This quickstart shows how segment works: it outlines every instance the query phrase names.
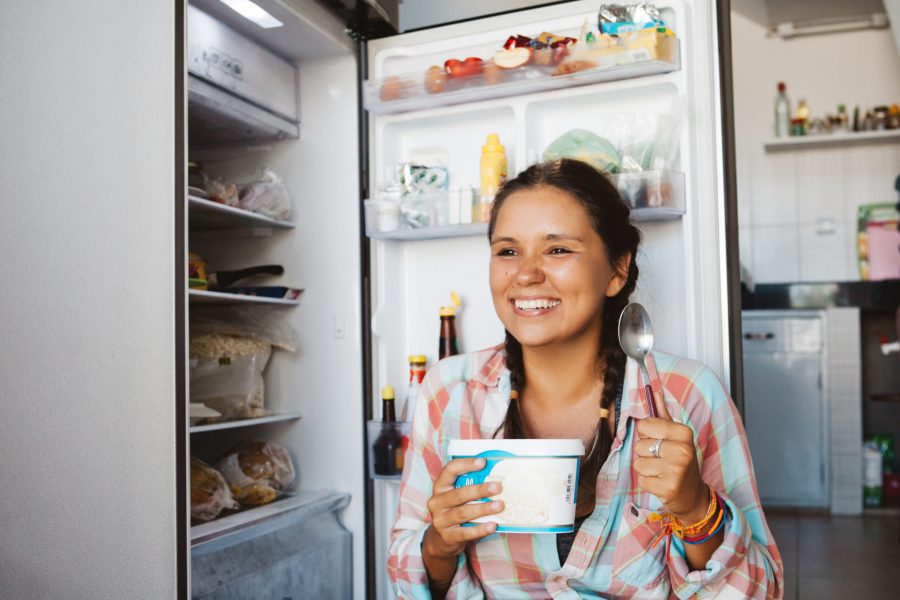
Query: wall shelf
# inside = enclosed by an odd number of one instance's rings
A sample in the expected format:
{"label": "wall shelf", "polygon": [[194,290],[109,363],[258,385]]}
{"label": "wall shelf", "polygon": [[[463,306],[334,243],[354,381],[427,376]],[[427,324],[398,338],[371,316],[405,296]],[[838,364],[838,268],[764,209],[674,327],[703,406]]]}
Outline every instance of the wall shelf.
{"label": "wall shelf", "polygon": [[194,231],[204,231],[255,228],[291,229],[295,226],[292,222],[279,220],[246,210],[229,206],[209,200],[188,195],[189,215],[189,230]]}
{"label": "wall shelf", "polygon": [[190,433],[199,433],[249,427],[281,422],[298,420],[302,418],[301,413],[287,413],[283,414],[276,414],[265,417],[250,419],[243,419],[210,424],[198,425],[194,425],[190,427]]}
{"label": "wall shelf", "polygon": [[881,131],[870,131],[850,133],[838,133],[791,137],[780,139],[773,139],[766,141],[764,147],[767,152],[776,152],[786,150],[800,150],[810,148],[841,147],[855,145],[896,142],[900,142],[900,129]]}

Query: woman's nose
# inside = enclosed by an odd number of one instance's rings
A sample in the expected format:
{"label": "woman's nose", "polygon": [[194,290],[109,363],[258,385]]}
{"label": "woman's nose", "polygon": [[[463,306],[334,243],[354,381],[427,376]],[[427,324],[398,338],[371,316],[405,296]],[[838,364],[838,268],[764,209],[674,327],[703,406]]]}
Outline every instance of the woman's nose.
{"label": "woman's nose", "polygon": [[531,257],[525,256],[520,262],[516,275],[517,284],[524,285],[535,283],[540,283],[545,278],[542,269],[542,261],[541,257]]}

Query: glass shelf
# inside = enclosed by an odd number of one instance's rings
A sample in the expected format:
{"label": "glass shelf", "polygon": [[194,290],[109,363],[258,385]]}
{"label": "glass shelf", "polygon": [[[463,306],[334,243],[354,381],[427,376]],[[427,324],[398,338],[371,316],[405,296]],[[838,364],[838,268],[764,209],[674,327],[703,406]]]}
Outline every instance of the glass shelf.
{"label": "glass shelf", "polygon": [[302,418],[300,413],[286,413],[284,414],[277,414],[259,418],[228,421],[210,424],[198,425],[192,425],[189,430],[191,434],[198,433],[256,426],[288,421],[298,420]]}
{"label": "glass shelf", "polygon": [[194,231],[209,231],[235,229],[258,228],[290,229],[296,226],[292,222],[278,220],[246,210],[229,206],[202,198],[188,195],[189,215],[189,230]]}

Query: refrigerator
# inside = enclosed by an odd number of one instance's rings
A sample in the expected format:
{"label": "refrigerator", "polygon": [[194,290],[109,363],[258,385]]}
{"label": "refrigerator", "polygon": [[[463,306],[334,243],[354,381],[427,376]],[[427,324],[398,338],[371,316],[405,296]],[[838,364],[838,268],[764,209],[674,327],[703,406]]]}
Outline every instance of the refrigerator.
{"label": "refrigerator", "polygon": [[[722,7],[707,0],[670,0],[659,4],[664,22],[676,35],[675,52],[664,60],[631,60],[565,77],[526,77],[494,87],[475,83],[452,93],[430,94],[417,88],[426,69],[450,58],[491,58],[510,36],[550,33],[577,38],[597,25],[599,0],[565,2],[374,39],[350,39],[338,18],[313,1],[258,2],[284,25],[262,30],[215,0],[198,0],[190,4],[286,63],[296,78],[297,115],[278,113],[283,123],[251,128],[241,116],[215,133],[216,116],[203,115],[203,103],[190,95],[197,78],[187,74],[187,159],[200,161],[208,176],[239,180],[265,166],[282,176],[294,203],[289,225],[258,222],[216,227],[198,225],[207,206],[189,197],[185,207],[187,249],[203,256],[212,271],[275,263],[286,268],[278,283],[305,290],[298,303],[268,302],[299,340],[296,352],[275,351],[265,373],[265,402],[277,418],[209,430],[186,424],[181,440],[186,452],[214,463],[240,440],[272,440],[289,449],[297,468],[297,493],[330,493],[343,554],[353,567],[339,596],[393,598],[385,568],[390,528],[396,512],[400,486],[398,478],[370,478],[367,421],[381,419],[380,388],[394,385],[402,413],[408,378],[408,355],[424,354],[432,366],[438,357],[439,311],[456,292],[461,301],[456,322],[461,353],[502,343],[503,329],[494,312],[488,286],[488,246],[485,223],[460,223],[435,214],[421,228],[380,227],[370,202],[396,182],[398,165],[435,157],[446,169],[449,190],[437,192],[437,203],[470,188],[477,199],[481,148],[490,132],[498,134],[507,154],[510,178],[538,160],[552,141],[576,127],[614,138],[614,125],[644,117],[677,124],[676,151],[669,161],[665,205],[638,209],[633,216],[644,237],[637,260],[642,272],[635,297],[653,317],[657,348],[706,362],[729,385],[733,374],[733,312],[729,228],[729,116],[720,69]],[[297,510],[296,497],[185,529],[185,540],[195,561],[210,551],[234,552],[258,530],[272,531],[272,519]],[[210,302],[247,307],[267,301],[186,291],[185,330],[190,328],[191,315]],[[386,81],[411,77],[405,99],[382,93]],[[262,98],[249,103],[271,114]],[[227,91],[226,81],[212,84]]]}

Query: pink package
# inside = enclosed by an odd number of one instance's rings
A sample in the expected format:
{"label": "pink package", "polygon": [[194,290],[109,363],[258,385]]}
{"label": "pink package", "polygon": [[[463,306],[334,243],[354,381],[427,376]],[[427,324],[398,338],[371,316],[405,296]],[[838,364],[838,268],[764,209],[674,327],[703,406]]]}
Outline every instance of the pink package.
{"label": "pink package", "polygon": [[868,235],[870,279],[875,280],[896,279],[900,278],[900,233],[897,222],[871,223],[867,224],[866,230]]}

